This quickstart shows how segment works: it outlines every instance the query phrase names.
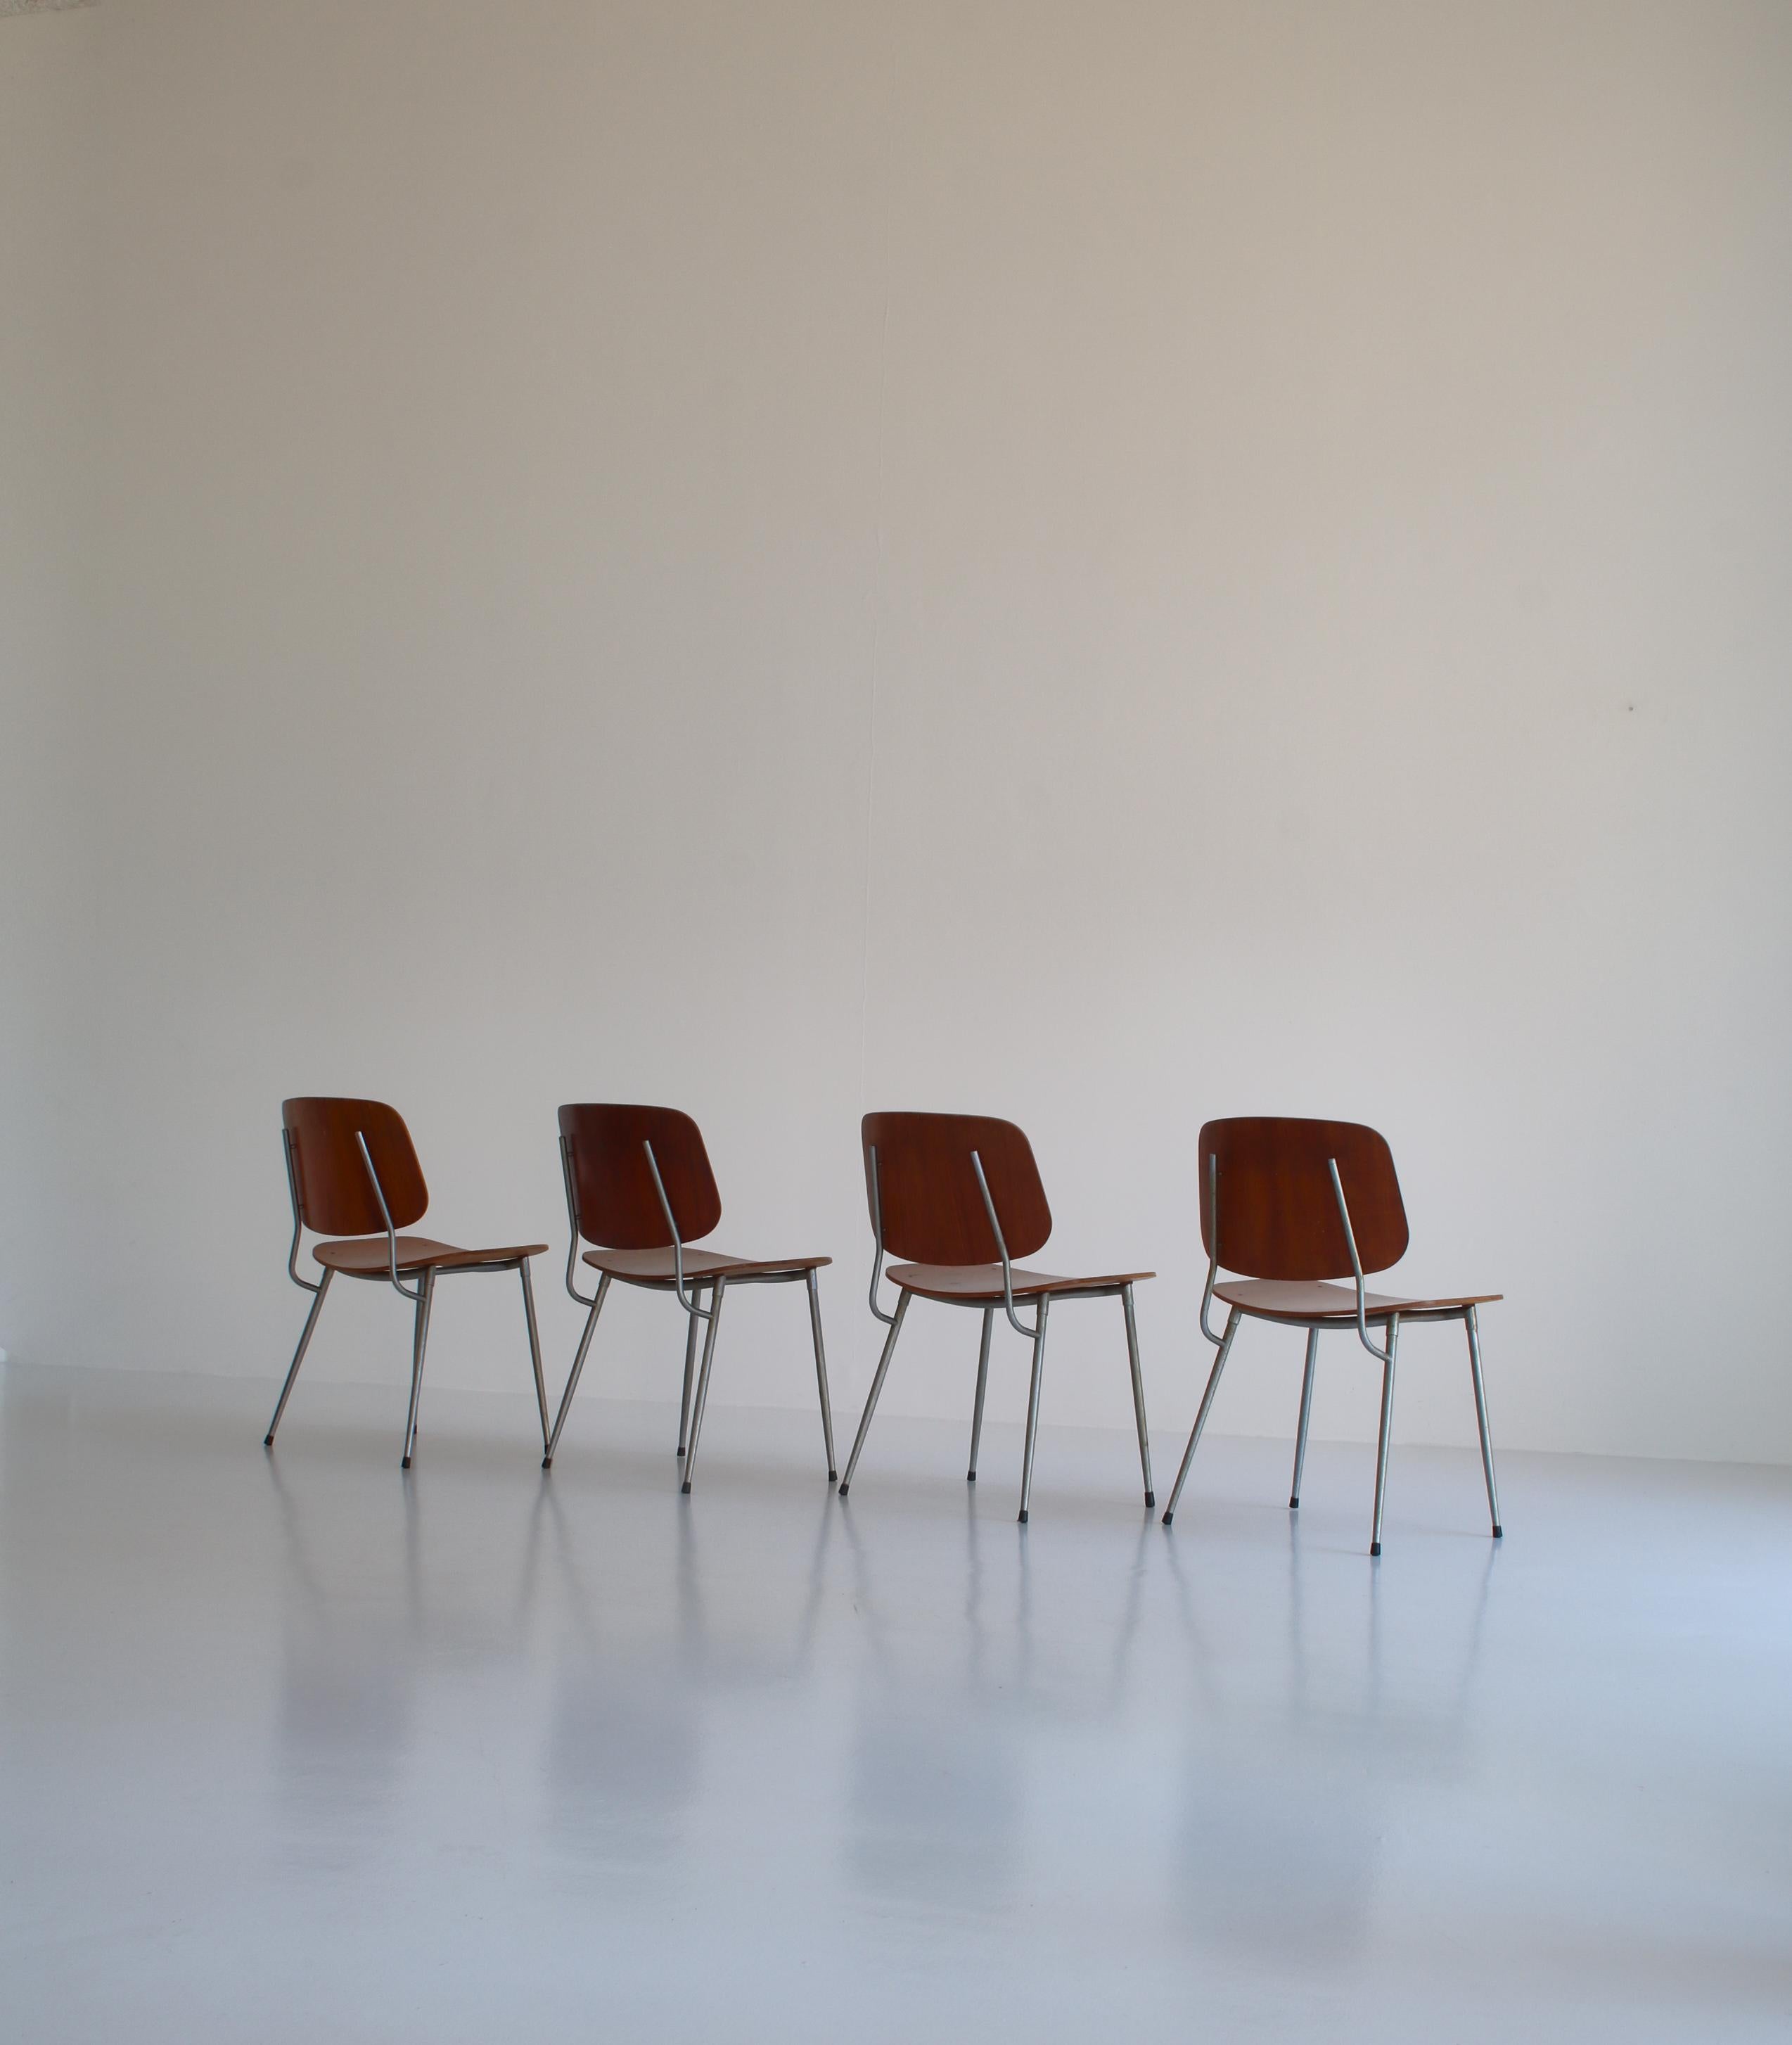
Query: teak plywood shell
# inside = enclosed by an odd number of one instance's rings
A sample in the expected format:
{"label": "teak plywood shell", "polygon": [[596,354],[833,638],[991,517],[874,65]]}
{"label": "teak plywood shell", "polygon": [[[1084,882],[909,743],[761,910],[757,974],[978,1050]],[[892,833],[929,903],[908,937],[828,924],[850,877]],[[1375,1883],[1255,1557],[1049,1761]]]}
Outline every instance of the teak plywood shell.
{"label": "teak plywood shell", "polygon": [[[396,1267],[401,1273],[508,1265],[547,1251],[548,1245],[540,1242],[467,1250],[425,1238],[402,1234],[396,1236]],[[376,1238],[324,1242],[314,1246],[313,1255],[318,1265],[352,1276],[387,1277],[391,1266],[387,1239],[383,1234]]]}
{"label": "teak plywood shell", "polygon": [[323,1235],[362,1236],[384,1231],[385,1222],[356,1137],[364,1137],[395,1230],[407,1227],[423,1216],[429,1196],[415,1149],[402,1117],[389,1104],[373,1100],[336,1097],[294,1097],[283,1103],[283,1119],[290,1142],[300,1215],[308,1230]]}
{"label": "teak plywood shell", "polygon": [[[947,1266],[903,1263],[887,1267],[886,1277],[904,1290],[943,1301],[1001,1303],[1004,1298],[1003,1274],[999,1264],[977,1266]],[[1149,1279],[1156,1274],[1142,1270],[1098,1276],[1063,1277],[1011,1266],[1012,1294],[1017,1300],[1116,1288]]]}
{"label": "teak plywood shell", "polygon": [[[827,1255],[766,1260],[742,1258],[712,1250],[686,1247],[682,1254],[682,1269],[687,1284],[721,1276],[732,1280],[785,1273],[799,1273],[825,1267],[833,1261]],[[675,1284],[678,1271],[671,1246],[646,1250],[587,1250],[582,1254],[584,1264],[619,1280],[637,1284]]]}
{"label": "teak plywood shell", "polygon": [[[1050,1237],[1052,1219],[1034,1157],[1025,1134],[1012,1122],[983,1116],[906,1111],[881,1111],[863,1118],[862,1136],[868,1203],[881,1211],[883,1239],[887,1253],[923,1265],[979,1265],[999,1261],[999,1253],[971,1161],[978,1153],[1011,1260],[1036,1254]],[[877,1156],[877,1185],[873,1196],[871,1153]]]}
{"label": "teak plywood shell", "polygon": [[1215,1254],[1212,1160],[1217,1161],[1219,1212],[1218,1261],[1221,1269],[1259,1279],[1308,1281],[1345,1278],[1352,1274],[1349,1250],[1327,1167],[1336,1160],[1365,1273],[1386,1269],[1398,1261],[1409,1245],[1408,1226],[1390,1150],[1375,1130],[1351,1123],[1294,1118],[1248,1117],[1210,1122],[1202,1129],[1198,1151],[1202,1242],[1210,1257]]}
{"label": "teak plywood shell", "polygon": [[719,1192],[698,1125],[690,1116],[672,1108],[635,1104],[573,1103],[560,1107],[558,1123],[570,1157],[578,1228],[583,1240],[609,1250],[650,1250],[669,1246],[666,1222],[644,1148],[650,1142],[682,1243],[702,1238],[717,1227],[722,1211]]}
{"label": "teak plywood shell", "polygon": [[[1356,1303],[1354,1288],[1318,1282],[1247,1280],[1221,1281],[1214,1286],[1214,1297],[1256,1318],[1305,1322],[1333,1319],[1354,1323]],[[1394,1296],[1365,1292],[1365,1319],[1383,1322],[1394,1315],[1456,1314],[1470,1306],[1496,1302],[1504,1296],[1491,1294],[1421,1296]]]}

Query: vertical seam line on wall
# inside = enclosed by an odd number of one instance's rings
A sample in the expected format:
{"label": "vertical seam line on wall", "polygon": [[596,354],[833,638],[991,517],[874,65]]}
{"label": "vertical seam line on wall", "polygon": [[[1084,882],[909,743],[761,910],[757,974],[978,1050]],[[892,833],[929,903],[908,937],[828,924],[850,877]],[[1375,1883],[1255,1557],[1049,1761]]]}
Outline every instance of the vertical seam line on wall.
{"label": "vertical seam line on wall", "polygon": [[884,496],[890,290],[886,232],[885,291],[880,335],[875,482],[875,558],[868,669],[866,808],[861,968],[860,1065],[859,1096],[860,1112],[865,1111],[868,1061],[869,970],[873,903],[878,687],[886,578],[886,537]]}

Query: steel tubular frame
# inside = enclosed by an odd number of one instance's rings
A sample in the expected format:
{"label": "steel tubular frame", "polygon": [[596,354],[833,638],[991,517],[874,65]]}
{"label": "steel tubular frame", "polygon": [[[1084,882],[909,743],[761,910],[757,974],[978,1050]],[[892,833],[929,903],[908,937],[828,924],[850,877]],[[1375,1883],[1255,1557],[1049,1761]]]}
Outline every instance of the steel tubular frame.
{"label": "steel tubular frame", "polygon": [[[356,1138],[384,1225],[387,1242],[387,1270],[344,1274],[367,1282],[389,1284],[414,1307],[411,1384],[401,1469],[410,1469],[418,1429],[418,1411],[430,1311],[436,1281],[444,1272],[427,1266],[420,1273],[415,1291],[400,1281],[395,1235],[387,1203],[363,1134],[357,1130]],[[315,1295],[263,1443],[271,1449],[336,1270],[325,1265],[321,1281],[314,1284],[298,1276],[296,1259],[304,1233],[290,1131],[283,1128],[282,1134],[294,1227],[288,1260],[288,1276],[297,1286]],[[544,1450],[548,1440],[547,1397],[529,1258],[521,1257],[490,1263],[447,1267],[447,1273],[520,1273],[533,1372]]]}
{"label": "steel tubular frame", "polygon": [[[1401,1324],[1461,1322],[1466,1331],[1492,1539],[1503,1539],[1479,1349],[1477,1309],[1474,1305],[1406,1313],[1392,1310],[1381,1317],[1387,1333],[1385,1349],[1369,1340],[1365,1278],[1336,1160],[1328,1160],[1328,1168],[1351,1261],[1356,1293],[1354,1321],[1277,1319],[1275,1324],[1302,1328],[1308,1333],[1289,1508],[1298,1509],[1306,1449],[1320,1333],[1355,1331],[1363,1348],[1383,1366],[1370,1556],[1380,1557],[1394,1400],[1398,1342]],[[1162,1523],[1171,1525],[1238,1329],[1244,1315],[1243,1308],[1232,1306],[1222,1334],[1214,1335],[1208,1320],[1220,1265],[1217,1155],[1209,1156],[1209,1267],[1198,1319],[1202,1334],[1217,1350]]]}
{"label": "steel tubular frame", "polygon": [[[1011,1261],[979,1155],[974,1150],[970,1157],[995,1241],[1003,1277],[1002,1309],[1012,1327],[1030,1342],[1033,1350],[1018,1523],[1028,1523],[1041,1397],[1047,1323],[1052,1300],[1120,1298],[1122,1301],[1145,1506],[1156,1506],[1132,1284],[1090,1287],[1036,1295],[1036,1323],[1030,1327],[1016,1314]],[[889,1328],[837,1496],[847,1498],[913,1293],[900,1285],[895,1312],[885,1312],[878,1302],[878,1290],[885,1256],[877,1150],[869,1146],[870,1191],[874,1232],[874,1262],[869,1291],[870,1311]],[[937,1302],[979,1310],[983,1317],[967,1482],[976,1482],[995,1304],[975,1299]]]}

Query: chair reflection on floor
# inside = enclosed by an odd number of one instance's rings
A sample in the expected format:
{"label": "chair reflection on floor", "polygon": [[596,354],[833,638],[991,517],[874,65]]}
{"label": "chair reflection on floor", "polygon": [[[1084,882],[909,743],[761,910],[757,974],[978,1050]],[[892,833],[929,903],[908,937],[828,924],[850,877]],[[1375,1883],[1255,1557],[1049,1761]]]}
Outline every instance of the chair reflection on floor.
{"label": "chair reflection on floor", "polygon": [[[1036,1574],[1028,1544],[997,1540],[986,1554],[975,1492],[967,1492],[963,1531],[940,1519],[898,1539],[842,1514],[852,1568],[852,1607],[861,1632],[848,1799],[849,1864],[859,1885],[879,1897],[984,1915],[1037,1882],[1029,1848],[1070,1738],[1106,1748],[1127,1706],[1129,1675],[1148,1571],[1150,1519],[1141,1519],[1124,1573],[1126,1591],[1102,1601],[1099,1625],[1090,1627],[1083,1586],[1053,1569],[1044,1572],[1040,1590],[1074,1607],[1076,1623],[1063,1627],[1035,1617]],[[929,1596],[963,1577],[965,1600],[927,1625],[915,1625],[907,1600],[920,1583]],[[1106,1827],[1092,1828],[1085,1850],[1107,1851],[1112,1835]]]}
{"label": "chair reflection on floor", "polygon": [[[569,1494],[544,1481],[532,1523],[527,1603],[553,1620],[552,1693],[541,1761],[554,1832],[564,1846],[638,1904],[641,1881],[672,1876],[691,1847],[680,1823],[706,1794],[711,1728],[735,1723],[742,1697],[771,1693],[809,1708],[815,1697],[809,1681],[835,1515],[821,1496],[806,1572],[794,1542],[753,1574],[754,1592],[743,1600],[713,1595],[718,1574],[765,1526],[748,1503],[746,1523],[732,1515],[725,1531],[677,1511],[669,1542],[655,1545],[644,1584],[643,1554],[601,1537],[609,1508],[605,1493]],[[799,1712],[790,1720],[788,1760],[798,1769],[814,1738]],[[780,1511],[771,1519],[778,1539],[786,1522]],[[548,1570],[539,1569],[537,1549],[552,1559]]]}
{"label": "chair reflection on floor", "polygon": [[[1307,1554],[1298,1518],[1289,1518],[1286,1565],[1253,1543],[1225,1568],[1187,1573],[1180,1543],[1166,1545],[1187,1650],[1188,1695],[1182,1791],[1172,1847],[1174,1876],[1191,1935],[1219,1951],[1246,1951],[1301,1966],[1351,1964],[1375,1935],[1379,1867],[1392,1800],[1436,1807],[1478,1774],[1475,1721],[1483,1635],[1498,1548],[1435,1551],[1427,1596],[1385,1608],[1380,1573],[1344,1572],[1335,1552]],[[1317,1568],[1325,1595],[1311,1596],[1306,1578]]]}

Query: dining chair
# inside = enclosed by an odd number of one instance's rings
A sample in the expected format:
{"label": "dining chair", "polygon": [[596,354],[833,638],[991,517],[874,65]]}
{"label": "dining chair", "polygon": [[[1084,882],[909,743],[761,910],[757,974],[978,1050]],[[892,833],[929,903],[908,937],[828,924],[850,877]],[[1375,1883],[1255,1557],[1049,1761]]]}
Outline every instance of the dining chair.
{"label": "dining chair", "polygon": [[[713,1230],[721,1218],[721,1197],[698,1124],[686,1114],[660,1106],[566,1104],[559,1110],[561,1156],[571,1234],[565,1279],[567,1292],[589,1311],[552,1432],[546,1438],[543,1468],[551,1467],[606,1298],[613,1281],[675,1295],[688,1317],[677,1456],[683,1460],[682,1492],[690,1492],[723,1300],[736,1285],[805,1283],[829,1483],[836,1473],[817,1273],[832,1261],[826,1255],[758,1261],[688,1246]],[[581,1242],[589,1244],[583,1260],[600,1273],[595,1296],[583,1296],[574,1283]],[[693,1408],[693,1381],[699,1324],[705,1331]]]}
{"label": "dining chair", "polygon": [[[1209,1265],[1200,1316],[1202,1332],[1217,1351],[1163,1521],[1171,1524],[1241,1320],[1252,1319],[1305,1330],[1306,1343],[1290,1508],[1298,1508],[1320,1333],[1352,1331],[1383,1372],[1370,1555],[1380,1555],[1398,1334],[1405,1324],[1460,1321],[1465,1331],[1493,1538],[1503,1537],[1481,1362],[1477,1307],[1500,1300],[1498,1293],[1408,1296],[1367,1292],[1364,1275],[1390,1269],[1406,1253],[1410,1234],[1390,1147],[1378,1131],[1361,1124],[1315,1119],[1254,1117],[1212,1121],[1200,1132],[1200,1227]],[[1215,1335],[1208,1319],[1216,1297],[1230,1309],[1222,1334]],[[1371,1340],[1371,1327],[1382,1331],[1384,1346]],[[1241,1275],[1220,1281],[1221,1269]]]}
{"label": "dining chair", "polygon": [[[547,1438],[547,1403],[529,1259],[548,1250],[546,1242],[465,1250],[425,1237],[398,1233],[421,1219],[428,1207],[428,1192],[410,1134],[397,1110],[381,1102],[336,1097],[298,1097],[283,1103],[283,1135],[294,1224],[287,1269],[292,1281],[315,1296],[263,1442],[271,1448],[334,1275],[389,1284],[414,1307],[410,1397],[401,1467],[410,1469],[417,1438],[419,1400],[434,1288],[439,1277],[466,1272],[518,1272],[521,1280],[543,1441]],[[296,1257],[306,1230],[324,1238],[312,1252],[323,1276],[315,1284],[299,1276]]]}
{"label": "dining chair", "polygon": [[[982,1330],[967,1481],[975,1481],[994,1315],[998,1309],[1032,1346],[1032,1366],[1018,1520],[1029,1519],[1048,1314],[1053,1300],[1118,1297],[1122,1303],[1145,1504],[1155,1504],[1134,1310],[1133,1285],[1155,1275],[1148,1270],[1069,1278],[1021,1268],[1013,1261],[1041,1250],[1052,1233],[1052,1216],[1031,1146],[1013,1123],[983,1116],[887,1111],[863,1117],[862,1142],[875,1252],[869,1300],[872,1314],[889,1328],[838,1496],[846,1497],[910,1302],[916,1296],[981,1311]],[[877,1297],[880,1275],[886,1276],[899,1292],[894,1314],[883,1311]],[[1016,1312],[1017,1301],[1033,1305],[1031,1326]],[[909,1261],[883,1269],[886,1250]]]}

